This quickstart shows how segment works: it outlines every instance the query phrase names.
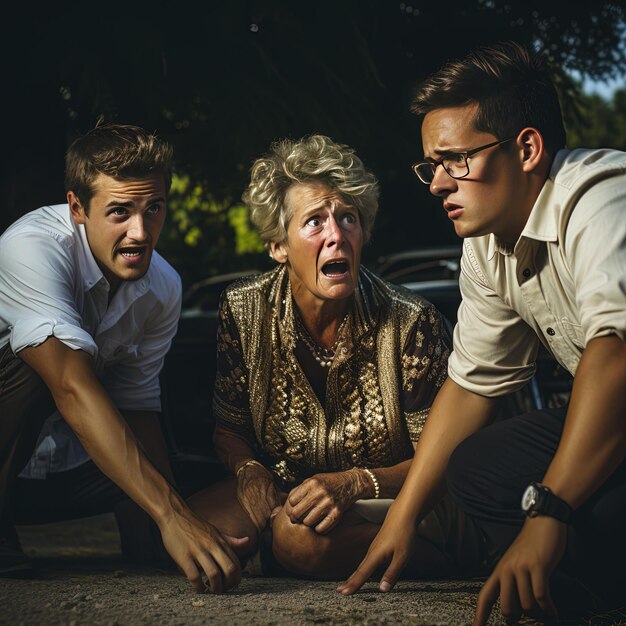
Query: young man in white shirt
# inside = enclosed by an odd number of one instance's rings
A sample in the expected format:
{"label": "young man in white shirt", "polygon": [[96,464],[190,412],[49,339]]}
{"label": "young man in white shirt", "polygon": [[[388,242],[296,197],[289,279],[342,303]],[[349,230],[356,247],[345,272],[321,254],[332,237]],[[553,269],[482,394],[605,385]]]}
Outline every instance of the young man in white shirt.
{"label": "young man in white shirt", "polygon": [[[6,230],[0,242],[0,576],[26,576],[33,571],[18,543],[13,524],[55,520],[92,514],[126,505],[130,498],[156,522],[165,549],[197,590],[222,591],[237,584],[241,574],[235,550],[248,540],[226,537],[196,516],[176,491],[159,422],[160,402],[159,373],[177,327],[181,300],[181,283],[177,272],[154,250],[164,222],[171,177],[172,147],[152,134],[134,126],[102,125],[72,143],[66,155],[67,204],[43,207],[25,215]],[[147,549],[152,549],[150,538],[144,537]]]}
{"label": "young man in white shirt", "polygon": [[[362,565],[338,591],[350,595],[380,566],[389,565],[379,586],[384,592],[392,588],[410,557],[415,524],[431,509],[446,489],[483,530],[499,559],[479,596],[474,624],[484,624],[498,596],[507,621],[517,621],[522,613],[553,617],[587,609],[586,600],[624,601],[626,538],[622,523],[626,513],[626,208],[626,153],[612,150],[564,150],[565,136],[556,90],[538,59],[518,44],[509,43],[477,50],[462,60],[449,63],[421,85],[412,109],[422,117],[424,160],[414,166],[415,173],[443,203],[443,207],[464,243],[460,283],[462,297],[449,366],[449,377],[436,398],[403,488]],[[521,388],[532,377],[540,343],[575,377],[570,402],[565,408],[542,410],[490,424],[500,397]]]}

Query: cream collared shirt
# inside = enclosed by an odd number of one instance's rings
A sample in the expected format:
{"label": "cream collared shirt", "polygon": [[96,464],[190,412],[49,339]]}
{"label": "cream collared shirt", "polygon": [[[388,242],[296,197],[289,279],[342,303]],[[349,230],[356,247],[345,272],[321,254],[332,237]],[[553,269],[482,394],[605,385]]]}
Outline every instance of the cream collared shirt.
{"label": "cream collared shirt", "polygon": [[532,210],[527,224],[513,249],[508,249],[493,235],[465,239],[461,264],[460,288],[463,297],[454,334],[454,348],[449,361],[449,375],[458,385],[483,396],[496,397],[518,390],[531,379],[540,342],[551,352],[559,363],[574,375],[585,347],[593,338],[614,334],[626,341],[626,153],[612,150],[562,150],[557,153],[549,176]]}

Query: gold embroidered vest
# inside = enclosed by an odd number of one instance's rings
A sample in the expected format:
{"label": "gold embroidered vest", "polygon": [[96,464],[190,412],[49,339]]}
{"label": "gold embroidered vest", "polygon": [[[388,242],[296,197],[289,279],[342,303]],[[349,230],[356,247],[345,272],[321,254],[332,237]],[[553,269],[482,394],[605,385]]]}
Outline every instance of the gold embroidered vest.
{"label": "gold embroidered vest", "polygon": [[220,308],[220,329],[218,335],[218,365],[213,410],[220,425],[239,433],[254,445],[265,463],[285,485],[293,485],[316,473],[345,470],[354,467],[378,467],[396,464],[412,456],[412,442],[418,438],[435,394],[445,380],[450,339],[440,314],[431,304],[405,289],[389,284],[362,267],[350,314],[341,332],[332,364],[328,370],[325,402],[322,406],[295,354],[297,332],[287,270],[281,266],[271,272],[239,281],[227,289]]}

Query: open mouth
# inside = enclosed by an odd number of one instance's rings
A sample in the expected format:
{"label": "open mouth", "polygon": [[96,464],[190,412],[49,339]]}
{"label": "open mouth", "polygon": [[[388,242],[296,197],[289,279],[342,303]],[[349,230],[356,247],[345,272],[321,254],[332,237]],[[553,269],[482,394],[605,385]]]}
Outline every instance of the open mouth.
{"label": "open mouth", "polygon": [[131,260],[138,259],[146,252],[146,247],[142,247],[138,248],[132,247],[134,248],[123,248],[118,251],[124,258]]}
{"label": "open mouth", "polygon": [[322,266],[322,271],[324,275],[330,277],[341,276],[348,272],[348,265],[347,261],[330,261]]}

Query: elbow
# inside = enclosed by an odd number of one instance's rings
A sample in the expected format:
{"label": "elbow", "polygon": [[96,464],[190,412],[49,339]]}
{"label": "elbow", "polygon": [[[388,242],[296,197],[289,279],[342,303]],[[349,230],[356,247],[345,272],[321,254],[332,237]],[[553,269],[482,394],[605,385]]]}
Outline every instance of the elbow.
{"label": "elbow", "polygon": [[60,373],[50,388],[50,391],[57,408],[66,420],[71,425],[72,416],[80,412],[89,412],[88,406],[98,399],[103,391],[101,386],[94,374],[90,371],[77,373],[72,370]]}
{"label": "elbow", "polygon": [[217,425],[213,433],[212,442],[216,457],[223,465],[227,465],[227,461],[229,454],[230,447],[229,442],[229,437],[219,425]]}
{"label": "elbow", "polygon": [[80,401],[80,393],[78,385],[71,380],[58,381],[51,391],[55,403],[58,410],[64,417],[72,415],[72,409],[78,405]]}

